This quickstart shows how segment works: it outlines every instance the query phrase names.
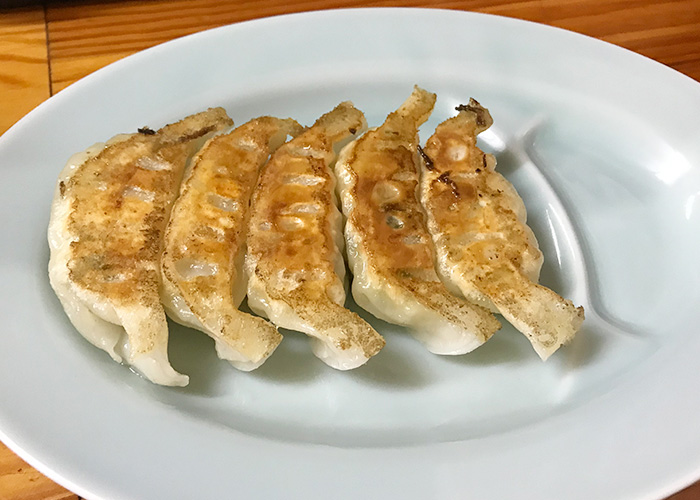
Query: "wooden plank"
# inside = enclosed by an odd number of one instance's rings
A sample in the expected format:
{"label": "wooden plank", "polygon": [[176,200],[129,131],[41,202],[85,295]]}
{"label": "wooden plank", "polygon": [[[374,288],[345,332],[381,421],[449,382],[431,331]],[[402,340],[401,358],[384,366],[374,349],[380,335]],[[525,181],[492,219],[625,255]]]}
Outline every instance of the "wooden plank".
{"label": "wooden plank", "polygon": [[79,500],[78,496],[59,486],[27,464],[0,443],[0,497],[4,500]]}
{"label": "wooden plank", "polygon": [[[323,2],[313,1],[295,5],[275,0],[250,0],[239,2],[223,2],[207,0],[156,0],[147,2],[125,2],[102,4],[82,4],[48,7],[47,14],[52,63],[52,82],[55,91],[59,90],[108,63],[157,44],[179,37],[214,27],[255,18],[320,7]],[[349,6],[357,2],[341,2],[329,0],[329,7]]]}
{"label": "wooden plank", "polygon": [[45,24],[43,8],[32,8],[0,11],[0,133],[2,133],[28,112],[50,96]]}
{"label": "wooden plank", "polygon": [[700,499],[700,480],[689,487],[667,498],[666,500],[696,500]]}
{"label": "wooden plank", "polygon": [[78,79],[115,60],[165,41],[209,28],[260,17],[312,9],[366,6],[412,6],[429,5],[435,7],[479,11],[521,18],[564,28],[606,40],[646,55],[700,80],[700,2],[687,0],[659,3],[637,0],[624,1],[582,0],[562,3],[558,0],[498,1],[473,0],[420,2],[412,1],[387,1],[363,2],[348,0],[311,0],[301,3],[291,4],[283,0],[247,0],[240,2],[221,2],[217,0],[154,0],[149,2],[85,3],[49,6],[47,13],[52,64],[52,83],[55,90],[60,90]]}

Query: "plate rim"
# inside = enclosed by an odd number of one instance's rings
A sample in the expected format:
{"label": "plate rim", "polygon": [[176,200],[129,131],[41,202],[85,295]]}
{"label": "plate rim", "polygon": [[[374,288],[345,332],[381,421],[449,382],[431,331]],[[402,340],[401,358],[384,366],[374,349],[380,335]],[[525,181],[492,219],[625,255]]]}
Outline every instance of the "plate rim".
{"label": "plate rim", "polygon": [[[439,12],[479,17],[484,16],[496,18],[517,24],[524,23],[542,28],[546,28],[577,37],[581,37],[618,49],[655,64],[666,71],[670,70],[675,76],[679,76],[693,83],[700,94],[700,84],[688,76],[664,64],[622,47],[592,37],[549,25],[504,16],[447,9],[408,7],[374,7],[365,8],[328,9],[285,14],[249,20],[205,30],[159,44],[116,61],[96,71],[57,93],[42,103],[16,123],[0,137],[0,148],[16,134],[21,134],[21,130],[42,112],[49,112],[54,103],[69,98],[85,86],[91,85],[100,78],[121,70],[121,65],[127,65],[136,60],[180,44],[186,44],[195,37],[211,36],[211,32],[220,32],[236,28],[242,25],[257,25],[277,19],[288,18],[306,18],[319,15],[341,15],[346,12],[379,11],[388,11],[395,12],[404,11],[413,15],[422,11]],[[84,497],[99,498],[83,487],[62,476],[50,466],[37,457],[29,455],[20,444],[9,436],[0,427],[0,437],[7,446],[21,458],[51,479]],[[700,458],[695,467],[695,472],[686,474],[676,480],[673,486],[669,486],[662,491],[653,493],[670,494],[692,483],[700,477]]]}

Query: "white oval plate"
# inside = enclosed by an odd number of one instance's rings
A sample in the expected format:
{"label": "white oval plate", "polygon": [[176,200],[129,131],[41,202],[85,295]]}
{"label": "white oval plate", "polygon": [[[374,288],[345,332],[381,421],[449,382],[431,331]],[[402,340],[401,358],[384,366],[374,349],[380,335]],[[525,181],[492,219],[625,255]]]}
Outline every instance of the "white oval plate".
{"label": "white oval plate", "polygon": [[[93,499],[177,499],[234,497],[305,498],[653,499],[669,494],[700,477],[700,335],[700,205],[700,85],[668,68],[620,48],[565,31],[510,19],[452,11],[378,9],[315,12],[242,23],[176,40],[128,58],[95,73],[41,105],[0,139],[2,234],[0,253],[4,281],[0,302],[4,324],[0,354],[0,438],[34,466],[78,494]],[[191,385],[183,390],[152,386],[92,347],[73,330],[48,284],[46,230],[54,182],[67,157],[95,142],[144,125],[156,127],[210,106],[223,105],[238,124],[258,114],[290,115],[307,124],[342,100],[352,99],[374,126],[407,97],[415,83],[437,93],[440,99],[422,137],[472,95],[491,110],[496,125],[482,137],[484,148],[497,154],[500,169],[521,191],[546,258],[542,282],[587,308],[587,320],[577,339],[544,365],[523,337],[507,327],[473,354],[456,358],[432,356],[402,330],[374,320],[389,345],[365,366],[351,373],[333,372],[310,354],[306,337],[290,332],[275,355],[259,370],[245,374],[216,359],[212,343],[204,335],[173,327],[170,351],[174,367],[191,376]]]}

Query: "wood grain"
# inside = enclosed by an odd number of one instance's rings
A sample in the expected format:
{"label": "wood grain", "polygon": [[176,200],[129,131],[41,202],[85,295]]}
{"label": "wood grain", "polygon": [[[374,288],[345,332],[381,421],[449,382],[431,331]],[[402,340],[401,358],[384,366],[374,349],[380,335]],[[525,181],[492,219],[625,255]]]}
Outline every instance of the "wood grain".
{"label": "wood grain", "polygon": [[120,2],[104,4],[62,4],[48,7],[47,12],[52,70],[52,83],[54,90],[59,90],[108,63],[162,42],[209,28],[260,17],[314,9],[372,6],[425,6],[477,11],[515,17],[557,26],[612,42],[660,61],[700,81],[700,1],[690,0],[656,3],[645,0],[614,1],[582,0],[563,2],[559,0],[493,1],[475,0],[453,1],[383,1],[365,2],[342,0],[308,0],[304,2],[288,3],[278,0],[246,0],[238,2],[222,2],[218,0],[155,0],[143,2]]}
{"label": "wood grain", "polygon": [[[319,9],[380,6],[429,7],[477,11],[525,19],[571,30],[611,42],[657,60],[700,81],[700,0],[686,0],[655,2],[648,0],[522,0],[402,1],[304,0],[293,3],[286,0],[247,0],[232,2],[217,0],[146,0],[142,1],[111,1],[49,2],[43,7],[0,11],[0,133],[49,96],[99,68],[128,55],[175,38],[218,26],[267,16]],[[0,500],[78,500],[77,496],[51,482],[0,444]],[[700,500],[700,481],[694,485],[672,496],[668,500]]]}
{"label": "wood grain", "polygon": [[48,479],[0,444],[0,499],[7,500],[78,500],[79,497]]}
{"label": "wood grain", "polygon": [[43,8],[30,8],[0,14],[0,107],[0,134],[28,112],[50,96],[47,55],[46,29]]}

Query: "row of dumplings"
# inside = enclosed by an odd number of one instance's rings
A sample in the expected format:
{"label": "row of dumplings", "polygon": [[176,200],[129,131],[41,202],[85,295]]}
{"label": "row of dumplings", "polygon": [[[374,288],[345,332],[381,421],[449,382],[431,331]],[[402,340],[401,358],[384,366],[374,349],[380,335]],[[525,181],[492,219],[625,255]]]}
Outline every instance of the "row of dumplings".
{"label": "row of dumplings", "polygon": [[[440,124],[421,149],[417,130],[432,113],[436,95],[416,87],[407,100],[378,127],[368,130],[363,113],[345,101],[306,129],[291,119],[260,117],[235,128],[223,108],[210,109],[155,131],[145,127],[136,134],[120,136],[72,157],[58,178],[49,227],[49,279],[71,322],[86,339],[157,384],[184,386],[189,378],[175,371],[167,360],[168,329],[165,311],[174,321],[206,333],[214,339],[218,356],[244,371],[255,369],[271,355],[282,339],[277,327],[301,331],[311,337],[313,353],[332,368],[346,370],[361,366],[385,346],[384,338],[369,324],[345,307],[345,254],[352,274],[352,293],[357,304],[378,318],[406,327],[430,352],[447,355],[466,354],[486,342],[501,326],[493,313],[499,313],[527,336],[542,360],[572,339],[583,320],[583,309],[537,283],[543,256],[526,222],[524,204],[511,184],[495,171],[495,159],[476,148],[476,136],[493,124],[489,112],[473,100],[457,109],[457,115]],[[246,296],[255,316],[237,309]]]}

